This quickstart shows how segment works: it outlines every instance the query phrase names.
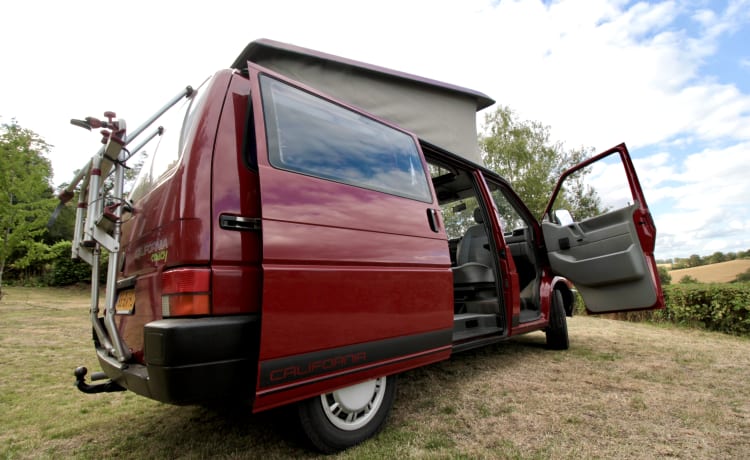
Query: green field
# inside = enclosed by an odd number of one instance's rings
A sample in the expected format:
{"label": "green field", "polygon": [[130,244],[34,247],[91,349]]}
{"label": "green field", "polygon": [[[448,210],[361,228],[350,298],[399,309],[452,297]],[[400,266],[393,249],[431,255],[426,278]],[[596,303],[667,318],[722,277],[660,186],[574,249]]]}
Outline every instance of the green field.
{"label": "green field", "polygon": [[[456,355],[452,360],[403,374],[400,379],[395,406],[386,429],[376,438],[333,458],[655,458],[750,458],[750,340],[716,333],[582,317],[570,320],[571,349],[562,353],[545,350],[543,333],[534,333],[504,344]],[[245,408],[217,409],[169,406],[128,393],[86,395],[74,389],[72,371],[79,364],[96,370],[87,317],[87,290],[10,288],[0,307],[0,458],[261,458],[316,457],[301,440],[289,409],[254,415]]]}

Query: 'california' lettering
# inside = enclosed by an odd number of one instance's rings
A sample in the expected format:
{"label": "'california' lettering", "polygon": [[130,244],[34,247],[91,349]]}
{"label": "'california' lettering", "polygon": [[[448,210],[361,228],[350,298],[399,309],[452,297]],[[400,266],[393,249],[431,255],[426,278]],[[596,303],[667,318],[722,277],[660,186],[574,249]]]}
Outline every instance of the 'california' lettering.
{"label": "'california' lettering", "polygon": [[269,374],[269,380],[275,383],[287,380],[302,378],[351,366],[366,361],[367,356],[365,351],[323,359],[310,362],[305,366],[290,366],[272,370]]}

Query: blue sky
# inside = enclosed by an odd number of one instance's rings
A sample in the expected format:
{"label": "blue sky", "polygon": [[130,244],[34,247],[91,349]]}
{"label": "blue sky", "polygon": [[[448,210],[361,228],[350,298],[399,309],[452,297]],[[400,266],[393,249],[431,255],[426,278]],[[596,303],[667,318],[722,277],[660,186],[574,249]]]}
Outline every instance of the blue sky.
{"label": "blue sky", "polygon": [[217,69],[228,66],[249,41],[263,36],[480,90],[515,110],[520,117],[550,125],[554,138],[571,148],[583,146],[604,150],[625,140],[631,151],[658,227],[657,257],[666,258],[750,249],[750,52],[750,0],[637,2],[597,0],[560,0],[383,1],[366,3],[346,1],[216,1],[151,2],[135,0],[122,5],[30,0],[4,5],[0,41],[4,46],[0,101],[0,121],[16,118],[21,125],[37,132],[55,146],[50,153],[57,184],[67,180],[98,147],[95,136],[69,125],[68,120],[113,110],[135,127],[186,84],[196,84]]}

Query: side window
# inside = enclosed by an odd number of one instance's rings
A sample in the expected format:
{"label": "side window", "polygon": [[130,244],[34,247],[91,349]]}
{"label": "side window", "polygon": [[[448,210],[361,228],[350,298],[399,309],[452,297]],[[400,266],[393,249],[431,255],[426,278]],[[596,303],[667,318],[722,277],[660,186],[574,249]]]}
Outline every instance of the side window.
{"label": "side window", "polygon": [[185,143],[194,127],[196,109],[201,105],[202,97],[205,92],[198,88],[192,95],[162,116],[158,121],[158,125],[164,127],[164,133],[145,145],[143,150],[134,156],[136,162],[134,166],[140,170],[130,193],[130,199],[136,201],[149,192],[165,178],[169,175],[181,158],[185,147]]}
{"label": "side window", "polygon": [[432,159],[428,159],[428,165],[432,182],[437,194],[447,236],[449,241],[458,241],[464,236],[470,227],[477,225],[474,213],[479,206],[470,173],[466,171],[448,167],[437,163]]}
{"label": "side window", "polygon": [[503,233],[507,235],[515,233],[524,230],[528,227],[528,223],[523,219],[521,215],[509,200],[503,193],[501,187],[493,183],[488,183],[493,201],[497,208],[501,223]]}
{"label": "side window", "polygon": [[579,169],[567,176],[561,185],[559,192],[556,196],[552,209],[553,212],[563,210],[568,211],[574,222],[581,222],[614,210],[628,208],[634,204],[634,199],[623,163],[617,155],[612,155],[583,168]]}
{"label": "side window", "polygon": [[277,168],[425,202],[432,202],[427,179],[416,144],[411,136],[369,118],[266,76],[260,76],[270,163]]}
{"label": "side window", "polygon": [[477,225],[475,218],[475,211],[479,206],[478,202],[476,197],[472,196],[447,203],[441,204],[441,210],[445,224],[446,233],[449,240],[461,239],[470,227]]}

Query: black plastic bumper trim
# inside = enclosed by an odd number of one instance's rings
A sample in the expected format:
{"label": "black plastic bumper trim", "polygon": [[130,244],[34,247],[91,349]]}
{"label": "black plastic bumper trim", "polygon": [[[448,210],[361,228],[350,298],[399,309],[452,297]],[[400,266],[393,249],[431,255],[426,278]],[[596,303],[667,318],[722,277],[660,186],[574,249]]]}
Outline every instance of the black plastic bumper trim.
{"label": "black plastic bumper trim", "polygon": [[118,384],[138,394],[163,402],[175,404],[185,404],[222,399],[249,400],[254,395],[258,353],[259,329],[259,316],[232,316],[226,317],[163,319],[144,325],[144,348],[145,364],[130,364],[122,365],[110,359],[102,349],[97,350],[100,364],[108,376]]}

